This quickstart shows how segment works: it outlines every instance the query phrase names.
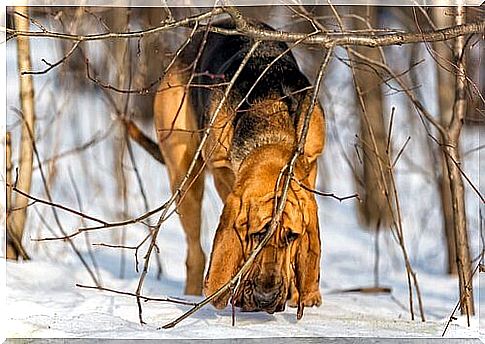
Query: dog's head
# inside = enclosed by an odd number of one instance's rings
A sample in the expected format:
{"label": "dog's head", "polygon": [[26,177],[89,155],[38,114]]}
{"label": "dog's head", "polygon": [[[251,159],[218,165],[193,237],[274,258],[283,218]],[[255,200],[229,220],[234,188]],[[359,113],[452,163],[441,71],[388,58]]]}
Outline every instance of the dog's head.
{"label": "dog's head", "polygon": [[[305,272],[304,264],[306,252],[311,250],[310,236],[314,241],[319,237],[311,234],[318,231],[317,207],[313,194],[300,187],[296,182],[292,180],[288,193],[287,200],[280,223],[276,231],[257,257],[251,268],[245,276],[233,297],[236,306],[241,307],[243,311],[256,311],[263,310],[269,313],[283,311],[288,298],[291,285],[299,286],[298,280]],[[208,297],[231,279],[267,233],[274,212],[275,200],[275,186],[282,167],[288,161],[287,157],[278,160],[271,157],[258,156],[256,162],[247,164],[247,169],[242,169],[233,191],[227,198],[214,240],[209,269],[206,277],[204,291]],[[297,163],[294,177],[308,186],[308,170],[303,163]],[[232,295],[228,292],[213,300],[213,305],[218,308],[224,308]],[[277,151],[270,152],[264,154],[281,154]]]}

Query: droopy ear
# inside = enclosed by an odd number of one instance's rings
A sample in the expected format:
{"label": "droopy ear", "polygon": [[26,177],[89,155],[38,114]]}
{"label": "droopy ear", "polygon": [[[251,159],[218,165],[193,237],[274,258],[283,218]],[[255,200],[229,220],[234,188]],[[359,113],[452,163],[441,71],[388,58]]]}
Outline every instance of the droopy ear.
{"label": "droopy ear", "polygon": [[[243,248],[237,232],[237,228],[240,224],[245,222],[243,218],[246,216],[246,211],[241,206],[241,202],[240,198],[231,193],[227,198],[214,239],[210,262],[204,285],[204,295],[210,296],[230,280],[236,273],[243,260]],[[231,293],[227,292],[222,295],[214,299],[212,303],[216,308],[221,309],[225,308]]]}
{"label": "droopy ear", "polygon": [[313,198],[308,204],[309,210],[309,214],[308,225],[305,233],[301,239],[300,247],[298,249],[295,265],[296,282],[296,286],[299,295],[298,302],[298,313],[297,317],[302,318],[304,306],[321,306],[321,296],[319,288],[321,245],[319,231],[317,208]]}

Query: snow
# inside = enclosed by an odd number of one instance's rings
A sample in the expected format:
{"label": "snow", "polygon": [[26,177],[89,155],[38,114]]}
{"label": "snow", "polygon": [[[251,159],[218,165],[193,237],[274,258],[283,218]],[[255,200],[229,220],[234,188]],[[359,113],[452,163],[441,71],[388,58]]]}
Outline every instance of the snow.
{"label": "snow", "polygon": [[[323,336],[344,336],[419,337],[440,336],[443,330],[448,303],[438,299],[453,293],[453,283],[449,283],[444,279],[432,279],[434,283],[448,286],[433,298],[429,296],[428,283],[422,278],[423,289],[427,291],[424,298],[429,322],[409,321],[409,313],[388,295],[338,294],[324,293],[324,304],[319,308],[306,309],[302,320],[297,322],[294,309],[288,309],[282,313],[271,315],[264,313],[236,313],[236,327],[231,327],[231,312],[229,308],[219,312],[208,306],[171,330],[161,330],[157,328],[185,312],[189,307],[163,303],[148,302],[143,304],[143,315],[147,325],[139,325],[136,303],[132,297],[78,288],[75,284],[88,279],[85,271],[76,264],[57,263],[32,261],[27,263],[7,263],[8,279],[7,310],[8,318],[7,337],[42,337],[151,338],[224,338],[284,336],[288,337]],[[144,295],[178,296],[193,300],[198,299],[180,295],[184,284],[164,276],[159,282],[153,276],[147,280]],[[106,286],[119,290],[135,290],[137,278],[119,279],[107,270],[102,270],[103,280]],[[447,333],[448,337],[477,337],[477,319],[473,317],[471,329],[466,328],[463,319],[452,323]]]}
{"label": "snow", "polygon": [[[357,221],[356,200],[341,202],[327,198],[318,198],[322,240],[321,287],[324,301],[322,307],[305,309],[303,320],[297,321],[295,308],[276,314],[236,312],[236,326],[231,325],[232,315],[229,307],[220,312],[208,305],[172,329],[164,330],[158,328],[182,314],[190,307],[160,302],[143,302],[143,317],[147,325],[140,325],[134,297],[76,287],[76,283],[92,285],[89,276],[65,242],[36,242],[27,239],[53,236],[41,219],[39,213],[59,236],[50,208],[40,205],[30,207],[26,247],[34,259],[26,262],[6,262],[7,280],[4,330],[7,337],[79,338],[233,338],[325,336],[376,337],[440,337],[458,298],[458,280],[445,274],[444,267],[445,258],[437,189],[427,176],[413,168],[412,162],[423,161],[423,146],[428,144],[421,126],[407,123],[416,114],[407,114],[400,95],[388,98],[388,107],[396,106],[396,128],[402,128],[394,137],[397,148],[409,134],[413,139],[400,161],[396,170],[403,212],[406,244],[420,284],[427,322],[420,322],[416,298],[414,302],[415,321],[410,320],[407,281],[400,249],[388,231],[381,232],[380,285],[392,288],[391,294],[342,293],[338,290],[373,286],[374,234],[363,229]],[[133,217],[145,211],[131,164],[125,160],[128,183],[127,212],[121,215],[123,201],[118,198],[114,184],[113,161],[113,134],[108,139],[77,155],[66,156],[58,161],[53,192],[55,202],[78,209],[69,170],[81,192],[83,210],[87,213],[110,221]],[[47,158],[87,141],[97,132],[104,132],[112,121],[110,110],[96,93],[88,91],[72,94],[55,83],[55,72],[35,78],[38,118],[38,140],[41,157]],[[327,78],[323,100],[327,114],[328,143],[320,164],[318,189],[346,195],[356,192],[351,170],[342,158],[342,154],[353,155],[356,127],[355,115],[345,96],[351,86],[344,68],[335,61]],[[163,270],[162,278],[157,280],[155,263],[151,265],[143,290],[143,295],[157,297],[170,296],[196,301],[201,298],[183,295],[186,246],[178,217],[172,217],[163,226],[158,240]],[[119,249],[91,246],[104,287],[134,293],[138,282],[132,250],[124,252],[124,270]],[[137,147],[134,147],[150,206],[154,208],[170,197],[167,171]],[[208,255],[222,205],[215,192],[212,180],[208,176],[204,201],[202,245]],[[7,127],[18,137],[17,117],[11,108],[18,106],[18,90],[14,41],[7,44]],[[146,234],[144,227],[135,225],[122,230],[100,230],[89,234],[90,243],[118,243],[124,231],[128,245],[137,245]],[[480,335],[479,316],[471,317],[471,327],[466,327],[466,319],[459,315],[446,332],[446,337],[475,338]],[[473,257],[478,253],[478,200],[467,186],[467,201]],[[60,55],[50,41],[32,40],[34,67],[41,68],[40,57],[54,62]],[[478,152],[465,156],[464,169],[475,182],[479,175]],[[476,147],[480,129],[470,128],[463,133],[463,152]],[[79,218],[59,212],[65,232],[71,233],[82,224]],[[39,173],[35,172],[32,194],[45,198]],[[76,244],[91,265],[84,235],[75,238]],[[484,284],[475,279],[475,297],[477,305]],[[434,75],[422,80],[423,88],[432,87]],[[394,47],[387,53],[397,55],[403,52]],[[139,255],[142,262],[144,248]],[[151,124],[145,124],[147,133]]]}

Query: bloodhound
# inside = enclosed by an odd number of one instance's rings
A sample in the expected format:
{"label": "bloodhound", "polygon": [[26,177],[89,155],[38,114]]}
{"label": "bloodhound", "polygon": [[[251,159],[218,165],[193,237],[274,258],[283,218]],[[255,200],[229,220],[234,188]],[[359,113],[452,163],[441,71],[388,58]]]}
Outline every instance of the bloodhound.
{"label": "bloodhound", "polygon": [[[223,98],[224,91],[254,42],[244,36],[227,36],[215,33],[200,32],[193,37],[162,81],[154,103],[155,121],[160,149],[168,169],[172,191],[177,190],[193,159],[204,132],[210,129],[201,156],[183,192],[184,197],[178,208],[188,246],[185,293],[211,295],[232,278],[258,243],[264,236],[273,213],[276,182],[281,170],[289,161],[294,151],[305,113],[309,108],[311,84],[300,71],[295,59],[285,43],[264,42],[257,48],[237,78],[229,95],[209,129],[209,121]],[[296,163],[294,177],[279,227],[269,242],[263,249],[233,297],[234,304],[244,311],[264,311],[271,313],[283,310],[288,299],[290,305],[318,306],[322,303],[319,289],[320,241],[317,206],[314,195],[305,189],[314,189],[317,172],[317,158],[322,152],[325,139],[324,113],[318,103],[313,110],[304,151]],[[213,244],[209,267],[204,281],[205,257],[200,242],[201,208],[204,185],[202,169],[206,165],[212,174],[218,194],[225,203]],[[225,308],[231,296],[229,292],[213,300],[214,307]],[[226,21],[215,25],[228,28],[232,25]]]}

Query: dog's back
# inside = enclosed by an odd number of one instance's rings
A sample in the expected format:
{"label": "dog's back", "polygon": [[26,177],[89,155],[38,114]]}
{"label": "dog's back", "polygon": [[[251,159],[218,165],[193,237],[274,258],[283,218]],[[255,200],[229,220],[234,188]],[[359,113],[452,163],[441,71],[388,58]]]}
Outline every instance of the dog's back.
{"label": "dog's back", "polygon": [[[246,151],[256,144],[267,143],[283,140],[294,140],[280,133],[295,130],[300,112],[298,108],[308,90],[310,84],[306,77],[301,73],[294,57],[286,44],[281,42],[263,42],[256,50],[242,71],[232,89],[228,101],[230,108],[235,109],[242,99],[247,96],[247,100],[241,104],[234,116],[232,124],[235,129],[232,154],[237,158],[243,159]],[[200,53],[199,59],[195,68],[195,76],[192,83],[197,86],[191,87],[190,99],[198,117],[199,128],[204,128],[210,118],[210,106],[218,95],[214,88],[222,92],[234,75],[254,42],[247,37],[242,36],[224,35],[211,32],[198,32],[181,55],[181,60],[185,65],[193,67],[194,62]],[[269,99],[274,100],[282,100],[287,107],[287,111],[259,114],[247,114],[249,108]],[[214,24],[214,26],[233,29],[233,25],[229,20]],[[266,24],[254,23],[257,25],[269,28]],[[277,137],[270,137],[272,133],[276,133]]]}

